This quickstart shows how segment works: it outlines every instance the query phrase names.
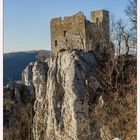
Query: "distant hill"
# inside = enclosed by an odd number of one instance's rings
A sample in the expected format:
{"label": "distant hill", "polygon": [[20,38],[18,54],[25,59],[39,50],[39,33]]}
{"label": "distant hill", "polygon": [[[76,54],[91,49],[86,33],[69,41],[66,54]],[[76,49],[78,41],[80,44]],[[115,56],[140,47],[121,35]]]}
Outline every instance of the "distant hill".
{"label": "distant hill", "polygon": [[20,52],[4,53],[3,59],[4,63],[3,67],[4,69],[4,77],[3,81],[5,86],[9,81],[21,80],[21,74],[23,70],[29,63],[34,61],[36,60],[36,56],[41,53],[45,55],[47,59],[48,56],[49,58],[50,52],[51,51],[42,50],[38,50],[40,51],[36,51]]}

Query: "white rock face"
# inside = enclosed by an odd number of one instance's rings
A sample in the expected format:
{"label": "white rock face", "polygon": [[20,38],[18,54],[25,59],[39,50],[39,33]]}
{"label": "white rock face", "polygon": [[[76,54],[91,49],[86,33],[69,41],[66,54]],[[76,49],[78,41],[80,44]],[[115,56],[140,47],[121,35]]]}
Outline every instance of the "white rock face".
{"label": "white rock face", "polygon": [[[113,51],[101,48],[97,48],[96,52],[68,51],[59,52],[56,56],[53,56],[49,59],[43,62],[36,62],[27,66],[23,73],[23,81],[28,87],[31,91],[34,98],[34,89],[36,96],[36,100],[34,104],[34,109],[35,113],[34,117],[34,121],[30,120],[32,128],[32,121],[33,123],[33,132],[34,140],[81,140],[119,140],[123,139],[130,140],[136,140],[136,127],[132,130],[132,126],[136,126],[136,88],[136,59],[131,59],[127,56],[128,58],[124,61],[123,57],[123,66],[125,63],[125,69],[127,70],[123,76],[120,72],[120,76],[119,79],[127,79],[127,81],[119,81],[118,88],[116,88],[115,82],[118,77],[117,73],[120,68],[121,70],[121,56],[118,60],[118,64],[114,66]],[[19,92],[13,88],[15,86],[9,86],[10,90],[14,91],[14,95],[17,102],[21,103],[21,99],[22,100],[27,97],[28,100],[28,92],[25,92],[25,97],[20,99],[19,94],[22,93],[22,87]],[[122,95],[122,91],[126,91],[126,86],[130,89]],[[117,138],[118,135],[121,139]],[[32,105],[30,110],[32,111]],[[128,112],[125,110],[129,110]]]}
{"label": "white rock face", "polygon": [[26,85],[27,86],[32,86],[33,85],[32,80],[33,82],[32,76],[33,72],[32,74],[32,70],[34,63],[32,62],[23,70],[22,75],[22,83]]}
{"label": "white rock face", "polygon": [[37,93],[36,96],[37,100],[41,100],[41,98],[45,96],[43,96],[46,92],[46,86],[47,74],[48,66],[46,62],[35,62],[35,63],[32,70],[33,74],[33,84],[35,88],[35,92]]}
{"label": "white rock face", "polygon": [[114,140],[122,140],[119,138],[113,138],[115,139],[111,139]]}
{"label": "white rock face", "polygon": [[[97,130],[96,121],[93,115],[92,116],[90,110],[90,105],[95,102],[99,95],[97,91],[100,87],[102,83],[98,78],[102,78],[102,68],[99,67],[94,55],[93,52],[78,52],[74,51],[70,52],[66,51],[60,53],[56,56],[51,58],[48,62],[40,63],[36,62],[33,67],[33,83],[35,88],[36,94],[36,99],[34,107],[35,111],[34,124],[34,136],[35,140],[54,140],[58,139],[69,140],[73,139],[74,140],[94,140],[92,139],[100,140],[100,129]],[[109,71],[105,71],[108,73],[105,79],[108,79],[109,75]]]}

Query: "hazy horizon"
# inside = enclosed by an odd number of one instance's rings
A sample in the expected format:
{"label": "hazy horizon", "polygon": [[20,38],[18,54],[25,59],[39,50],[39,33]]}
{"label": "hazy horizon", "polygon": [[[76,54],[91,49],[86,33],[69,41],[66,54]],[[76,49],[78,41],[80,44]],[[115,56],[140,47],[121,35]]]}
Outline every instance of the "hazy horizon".
{"label": "hazy horizon", "polygon": [[5,0],[4,3],[4,53],[13,52],[23,51],[42,50],[50,50],[51,48],[50,37],[50,20],[55,17],[59,17],[70,16],[80,11],[82,11],[88,20],[89,18],[90,20],[90,15],[91,11],[93,11],[103,9],[107,10],[110,12],[110,16],[114,15],[118,18],[120,17],[124,19],[126,18],[124,11],[128,3],[128,0],[124,0],[122,1],[120,0],[116,1],[108,0],[104,1],[100,0],[99,1],[93,0],[86,1],[82,0],[80,2],[76,2],[73,0],[69,0],[67,1],[63,0],[59,1],[53,0],[41,0],[43,1],[35,0],[26,0],[22,1],[16,0]]}
{"label": "hazy horizon", "polygon": [[27,52],[40,51],[51,51],[51,49],[33,49],[29,50],[17,50],[13,51],[15,50],[11,51],[3,52],[4,54],[11,53],[16,53],[23,52]]}

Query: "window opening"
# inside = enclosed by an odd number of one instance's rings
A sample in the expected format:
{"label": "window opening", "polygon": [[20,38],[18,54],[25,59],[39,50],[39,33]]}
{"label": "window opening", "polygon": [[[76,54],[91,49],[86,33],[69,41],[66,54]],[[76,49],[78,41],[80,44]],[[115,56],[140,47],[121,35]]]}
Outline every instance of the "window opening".
{"label": "window opening", "polygon": [[96,18],[96,23],[100,22],[99,21],[99,18]]}
{"label": "window opening", "polygon": [[64,31],[64,37],[68,36],[67,35],[67,31]]}
{"label": "window opening", "polygon": [[57,40],[55,40],[55,46],[57,46]]}

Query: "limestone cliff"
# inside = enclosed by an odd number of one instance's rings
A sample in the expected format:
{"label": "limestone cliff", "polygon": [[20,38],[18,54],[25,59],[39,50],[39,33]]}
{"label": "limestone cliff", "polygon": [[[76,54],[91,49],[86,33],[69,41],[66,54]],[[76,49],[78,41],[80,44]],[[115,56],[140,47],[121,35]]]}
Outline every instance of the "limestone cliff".
{"label": "limestone cliff", "polygon": [[[85,140],[110,140],[114,139],[129,140],[136,140],[136,68],[136,60],[134,56],[121,56],[117,58],[114,58],[114,53],[113,48],[109,47],[107,48],[98,46],[95,50],[95,52],[91,51],[79,51],[75,50],[71,51],[69,50],[60,52],[56,55],[52,56],[47,60],[43,62],[39,61],[29,65],[24,71],[22,77],[23,78],[22,82],[34,91],[35,89],[36,99],[34,103],[34,109],[35,113],[33,123],[30,128],[32,127],[33,137],[29,137],[23,138],[18,135],[14,140],[22,139],[37,140]],[[27,119],[32,120],[32,117]],[[20,130],[24,132],[21,128]]]}
{"label": "limestone cliff", "polygon": [[[47,62],[41,63],[36,62],[33,68],[33,83],[35,87],[36,95],[36,100],[34,106],[35,111],[35,115],[33,125],[34,140],[55,140],[59,139],[66,140],[111,140],[117,137],[121,139],[132,140],[136,140],[136,111],[136,100],[135,92],[136,87],[135,70],[136,63],[135,59],[128,60],[131,64],[126,70],[127,64],[127,57],[126,56],[123,62],[124,66],[119,65],[123,63],[114,60],[111,50],[110,53],[103,51],[98,50],[96,54],[92,52],[76,51],[66,51],[58,53],[56,56],[50,58]],[[125,69],[125,74],[123,78],[127,78],[126,83],[122,80],[114,85],[114,77],[118,78],[117,80],[122,78],[122,73]],[[121,73],[115,75],[116,69]],[[120,67],[124,69],[120,71]],[[118,92],[118,87],[121,89]],[[124,113],[125,109],[128,112]],[[123,85],[123,87],[118,86]],[[133,81],[132,83],[129,81]],[[130,87],[126,89],[126,87]],[[124,92],[120,91],[123,90]]]}
{"label": "limestone cliff", "polygon": [[35,62],[30,62],[30,64],[23,70],[22,75],[22,83],[23,83],[27,86],[33,86],[33,81],[32,76],[33,78],[32,73],[33,75],[32,70],[34,63]]}

